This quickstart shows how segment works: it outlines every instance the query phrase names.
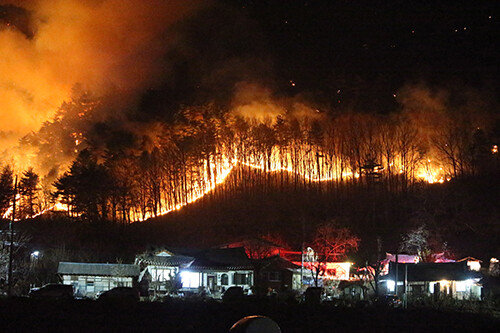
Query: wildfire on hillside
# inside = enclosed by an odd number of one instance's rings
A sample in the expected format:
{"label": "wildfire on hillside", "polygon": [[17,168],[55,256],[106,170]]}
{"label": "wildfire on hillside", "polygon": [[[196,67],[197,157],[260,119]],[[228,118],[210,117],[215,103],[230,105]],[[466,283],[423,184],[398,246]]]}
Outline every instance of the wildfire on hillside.
{"label": "wildfire on hillside", "polygon": [[[18,218],[33,217],[52,211],[65,211],[71,216],[85,216],[129,222],[141,221],[180,209],[222,186],[237,188],[239,171],[246,168],[256,174],[256,184],[276,173],[281,184],[333,188],[339,184],[360,184],[372,188],[381,184],[391,191],[403,191],[417,183],[440,184],[462,175],[481,173],[489,158],[499,151],[485,128],[495,123],[483,111],[486,101],[473,96],[458,108],[446,92],[414,84],[391,90],[391,102],[399,105],[382,113],[351,109],[343,99],[349,94],[341,80],[332,80],[332,91],[339,105],[315,101],[314,94],[307,95],[307,84],[284,75],[285,90],[261,78],[268,65],[246,47],[242,55],[234,55],[233,43],[225,51],[227,34],[242,44],[248,42],[246,25],[239,31],[222,31],[221,42],[199,48],[189,42],[202,43],[212,22],[208,17],[225,18],[216,7],[198,16],[207,7],[200,1],[175,1],[105,0],[96,2],[39,0],[31,2],[11,0],[12,5],[20,11],[28,29],[8,23],[0,32],[0,140],[1,168],[8,167],[20,178],[31,168],[39,176],[28,204],[25,194],[17,199],[25,210],[15,214]],[[4,218],[12,217],[12,208],[4,207],[0,211]],[[219,49],[226,56],[217,58]]]}
{"label": "wildfire on hillside", "polygon": [[[299,177],[306,181],[314,182],[351,181],[360,178],[360,173],[347,168],[341,171],[338,167],[333,167],[326,161],[331,159],[323,155],[321,163],[316,156],[320,153],[304,149],[299,151],[300,161],[308,161],[312,164],[301,163],[300,168],[294,169],[293,157],[290,153],[280,156],[280,150],[275,146],[269,159],[261,156],[239,160],[234,156],[228,156],[224,155],[216,161],[211,161],[208,167],[205,163],[200,170],[194,170],[190,176],[192,181],[187,186],[184,194],[182,188],[171,189],[170,196],[165,194],[160,204],[160,208],[156,214],[149,211],[140,211],[136,209],[131,209],[130,213],[132,221],[143,221],[151,217],[164,215],[177,210],[202,198],[213,190],[219,185],[223,184],[234,168],[243,166],[263,171],[267,173],[277,173],[282,172]],[[421,163],[415,171],[413,177],[415,181],[423,181],[430,184],[441,183],[450,180],[450,176],[445,174],[442,167],[428,159],[425,163]],[[57,202],[31,216],[35,217],[51,211],[67,211],[71,208],[62,202]],[[404,165],[396,163],[392,167],[400,173],[404,169]],[[3,215],[4,219],[11,217],[12,207]],[[198,174],[202,174],[202,178],[191,178]],[[16,199],[19,200],[19,194]]]}

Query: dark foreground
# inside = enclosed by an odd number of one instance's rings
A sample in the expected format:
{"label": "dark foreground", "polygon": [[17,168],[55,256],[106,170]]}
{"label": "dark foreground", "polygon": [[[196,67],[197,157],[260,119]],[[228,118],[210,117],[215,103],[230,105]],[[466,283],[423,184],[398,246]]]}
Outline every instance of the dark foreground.
{"label": "dark foreground", "polygon": [[310,307],[304,304],[276,304],[269,302],[252,302],[225,304],[212,301],[184,301],[174,300],[162,303],[104,303],[92,301],[41,301],[24,298],[20,299],[0,300],[0,332],[25,332],[92,331],[197,332],[227,332],[233,323],[245,316],[258,314],[268,316],[276,321],[284,332],[456,332],[495,332],[500,323],[499,319],[490,315],[441,311],[430,309],[395,310],[375,308],[354,309],[336,308],[325,306]]}

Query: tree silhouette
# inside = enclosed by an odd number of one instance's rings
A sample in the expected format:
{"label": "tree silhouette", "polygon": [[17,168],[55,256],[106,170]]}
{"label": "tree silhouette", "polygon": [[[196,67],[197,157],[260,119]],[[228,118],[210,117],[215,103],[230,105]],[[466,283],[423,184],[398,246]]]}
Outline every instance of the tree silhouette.
{"label": "tree silhouette", "polygon": [[19,186],[19,190],[21,197],[21,202],[20,209],[23,215],[30,218],[34,216],[37,210],[37,205],[38,193],[40,189],[38,186],[39,184],[39,176],[33,171],[33,167],[23,173],[23,177],[20,179]]}
{"label": "tree silhouette", "polygon": [[4,215],[10,206],[12,198],[14,194],[14,184],[13,171],[10,166],[5,166],[2,170],[0,177],[0,218]]}
{"label": "tree silhouette", "polygon": [[108,201],[110,197],[113,186],[113,181],[107,170],[104,166],[97,163],[96,159],[92,156],[88,150],[83,150],[79,155],[70,168],[70,170],[57,180],[55,184],[56,189],[55,196],[60,197],[69,205],[74,213],[81,214],[90,219],[100,219],[108,217]]}

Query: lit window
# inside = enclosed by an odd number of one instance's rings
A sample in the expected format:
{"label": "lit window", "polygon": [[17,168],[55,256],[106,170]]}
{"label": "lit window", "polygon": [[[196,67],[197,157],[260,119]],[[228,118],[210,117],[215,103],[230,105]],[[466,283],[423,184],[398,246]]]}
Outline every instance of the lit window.
{"label": "lit window", "polygon": [[181,272],[181,277],[182,287],[185,288],[198,288],[200,285],[199,273],[195,272],[183,271],[185,272]]}
{"label": "lit window", "polygon": [[387,280],[387,287],[388,291],[393,292],[395,289],[395,281],[391,280]]}

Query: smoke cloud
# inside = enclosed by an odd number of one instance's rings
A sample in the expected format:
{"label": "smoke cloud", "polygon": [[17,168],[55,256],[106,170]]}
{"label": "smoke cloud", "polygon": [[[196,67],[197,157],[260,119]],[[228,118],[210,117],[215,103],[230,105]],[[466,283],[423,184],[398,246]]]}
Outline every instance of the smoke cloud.
{"label": "smoke cloud", "polygon": [[[0,143],[4,148],[29,132],[37,131],[43,123],[51,118],[63,101],[70,98],[72,87],[78,83],[97,94],[105,94],[108,89],[127,91],[127,96],[133,98],[141,91],[155,86],[160,78],[170,69],[163,56],[171,43],[175,41],[175,36],[169,33],[169,28],[201,7],[199,1],[125,0],[45,0],[19,1],[0,1]],[[18,18],[20,12],[30,19],[27,24]]]}

